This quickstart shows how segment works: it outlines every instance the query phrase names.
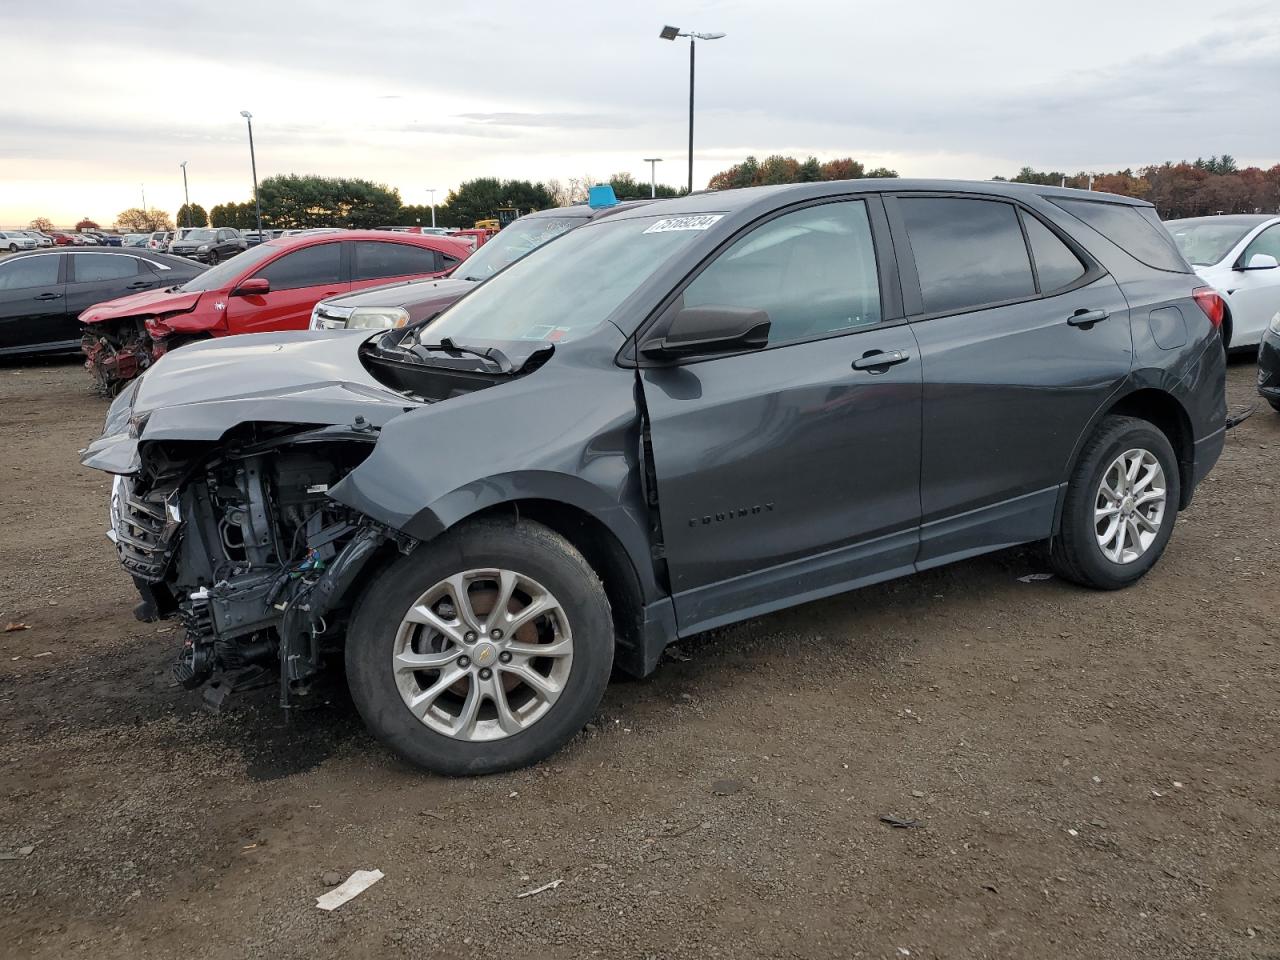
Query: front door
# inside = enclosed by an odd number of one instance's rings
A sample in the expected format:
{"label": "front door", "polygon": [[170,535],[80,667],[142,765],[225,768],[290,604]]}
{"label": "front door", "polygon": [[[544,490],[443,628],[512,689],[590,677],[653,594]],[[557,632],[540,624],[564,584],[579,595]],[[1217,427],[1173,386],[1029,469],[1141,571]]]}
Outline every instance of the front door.
{"label": "front door", "polygon": [[350,290],[350,283],[343,281],[342,250],[343,244],[337,240],[305,246],[276,258],[249,276],[268,279],[271,291],[262,295],[240,296],[234,294],[227,298],[226,314],[229,332],[233,334],[273,331],[306,329],[314,306],[319,300],[338,295]]}
{"label": "front door", "polygon": [[[1280,268],[1236,270],[1232,272],[1228,292],[1232,313],[1232,344],[1249,345],[1258,343],[1274,316],[1280,313]],[[1270,255],[1280,262],[1280,223],[1264,230],[1249,243],[1237,262],[1240,266],[1247,267],[1252,257],[1259,254]]]}
{"label": "front door", "polygon": [[1082,431],[1131,370],[1132,355],[1128,305],[1116,282],[1082,250],[1027,210],[1007,201],[973,197],[904,195],[889,201],[904,289],[923,363],[924,399],[920,568],[1000,547],[1050,536],[1061,484]]}
{"label": "front door", "polygon": [[58,253],[41,254],[16,257],[0,263],[0,354],[20,352],[27,349],[47,349],[62,345],[73,348],[79,341],[79,331],[73,321],[69,332],[65,297],[66,287],[61,271],[63,255]]}
{"label": "front door", "polygon": [[883,218],[876,198],[820,203],[779,215],[736,240],[683,290],[683,305],[764,309],[772,321],[767,348],[640,371],[648,418],[666,557],[680,631],[688,633],[910,571],[918,543],[921,368],[911,327],[886,310],[881,281],[889,252],[883,245],[879,269],[871,222]]}

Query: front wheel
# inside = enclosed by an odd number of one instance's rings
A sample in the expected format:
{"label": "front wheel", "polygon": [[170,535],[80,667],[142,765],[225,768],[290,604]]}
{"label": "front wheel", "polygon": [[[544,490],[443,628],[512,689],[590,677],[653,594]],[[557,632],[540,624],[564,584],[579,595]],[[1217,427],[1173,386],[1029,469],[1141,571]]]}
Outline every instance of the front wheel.
{"label": "front wheel", "polygon": [[16,253],[18,249],[17,245],[11,243],[8,248],[11,253]]}
{"label": "front wheel", "polygon": [[1098,589],[1118,589],[1136,582],[1156,563],[1168,543],[1175,523],[1180,496],[1178,465],[1171,445],[1164,433],[1145,420],[1123,416],[1105,417],[1085,445],[1068,485],[1059,531],[1052,544],[1051,557],[1055,570],[1066,579]]}
{"label": "front wheel", "polygon": [[1274,411],[1280,413],[1280,400],[1268,399],[1267,401]]}
{"label": "front wheel", "polygon": [[353,699],[366,724],[380,740],[411,763],[445,775],[487,774],[529,765],[555,752],[587,723],[605,691],[612,666],[614,639],[611,612],[602,583],[579,551],[548,527],[528,521],[481,520],[465,524],[384,568],[358,604],[347,636],[346,667]]}
{"label": "front wheel", "polygon": [[208,254],[207,261],[210,267],[219,264],[219,257],[216,251],[210,251]]}

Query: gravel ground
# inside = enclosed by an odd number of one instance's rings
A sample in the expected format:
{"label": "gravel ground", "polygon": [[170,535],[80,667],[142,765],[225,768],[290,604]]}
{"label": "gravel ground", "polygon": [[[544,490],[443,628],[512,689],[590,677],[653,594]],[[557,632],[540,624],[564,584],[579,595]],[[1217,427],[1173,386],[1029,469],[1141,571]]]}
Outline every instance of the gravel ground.
{"label": "gravel ground", "polygon": [[[265,692],[216,717],[167,679],[176,631],[133,621],[131,587],[103,536],[108,480],[77,465],[75,452],[98,433],[105,407],[74,362],[0,367],[0,407],[7,416],[0,470],[0,621],[30,625],[0,637],[0,854],[33,847],[0,866],[0,954],[17,957],[241,958],[396,957],[848,957],[1259,958],[1280,956],[1280,811],[1277,806],[1276,536],[1274,464],[1280,421],[1266,406],[1231,434],[1221,462],[1180,522],[1164,560],[1139,586],[1111,595],[1017,577],[1046,569],[1034,549],[1005,552],[762,618],[682,643],[652,678],[613,685],[594,724],[557,757],[535,769],[470,781],[436,779],[402,765],[366,735],[340,683],[287,727]],[[315,909],[327,875],[379,868],[386,878],[332,914]],[[1232,404],[1252,403],[1253,365],[1235,361],[1229,373]],[[891,829],[880,815],[919,819],[918,829]],[[517,896],[556,879],[560,886],[522,899]]]}

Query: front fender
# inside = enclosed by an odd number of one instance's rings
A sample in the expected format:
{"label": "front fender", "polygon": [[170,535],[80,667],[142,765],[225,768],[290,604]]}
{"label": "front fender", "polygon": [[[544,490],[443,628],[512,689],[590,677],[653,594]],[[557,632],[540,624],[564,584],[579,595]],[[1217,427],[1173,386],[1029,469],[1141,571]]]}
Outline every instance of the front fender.
{"label": "front fender", "polygon": [[640,426],[633,373],[611,365],[598,368],[569,362],[549,364],[528,377],[444,401],[386,422],[372,454],[329,492],[333,499],[416,539],[429,540],[466,518],[494,506],[524,500],[550,501],[586,512],[604,524],[625,548],[643,579],[653,583],[653,565],[648,532],[648,515],[641,490]]}

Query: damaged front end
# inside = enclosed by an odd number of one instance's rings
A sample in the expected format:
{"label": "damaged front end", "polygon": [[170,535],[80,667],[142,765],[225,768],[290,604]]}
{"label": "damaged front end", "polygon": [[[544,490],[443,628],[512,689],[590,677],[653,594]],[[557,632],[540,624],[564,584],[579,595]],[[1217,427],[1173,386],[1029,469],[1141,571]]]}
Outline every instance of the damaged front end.
{"label": "damaged front end", "polygon": [[176,619],[185,627],[185,642],[173,665],[175,679],[192,690],[216,678],[218,695],[263,683],[277,666],[282,706],[306,690],[326,654],[337,649],[344,630],[349,589],[356,576],[396,536],[327,497],[328,490],[368,456],[376,433],[346,426],[301,430],[253,424],[217,445],[185,442],[149,444],[137,475],[116,477],[111,504],[111,536],[122,564],[128,570],[144,599],[135,612],[141,620]]}
{"label": "damaged front end", "polygon": [[[83,464],[114,474],[109,537],[142,598],[134,612],[140,620],[178,620],[186,636],[172,668],[176,679],[188,689],[211,683],[205,695],[219,702],[227,693],[279,679],[282,704],[305,692],[326,656],[340,648],[356,576],[381,554],[411,549],[415,541],[332,499],[328,492],[371,454],[382,425],[413,406],[365,376],[331,380],[341,342],[301,344],[304,357],[281,369],[279,351],[301,334],[228,339],[217,351],[194,346],[168,358],[120,392],[110,408],[102,436],[81,453]],[[270,375],[276,386],[265,394],[259,389]]]}
{"label": "damaged front end", "polygon": [[116,395],[125,384],[139,376],[154,362],[155,356],[151,338],[142,317],[129,317],[84,325],[82,336],[82,351],[85,356],[85,367],[92,377],[96,392],[108,397]]}

